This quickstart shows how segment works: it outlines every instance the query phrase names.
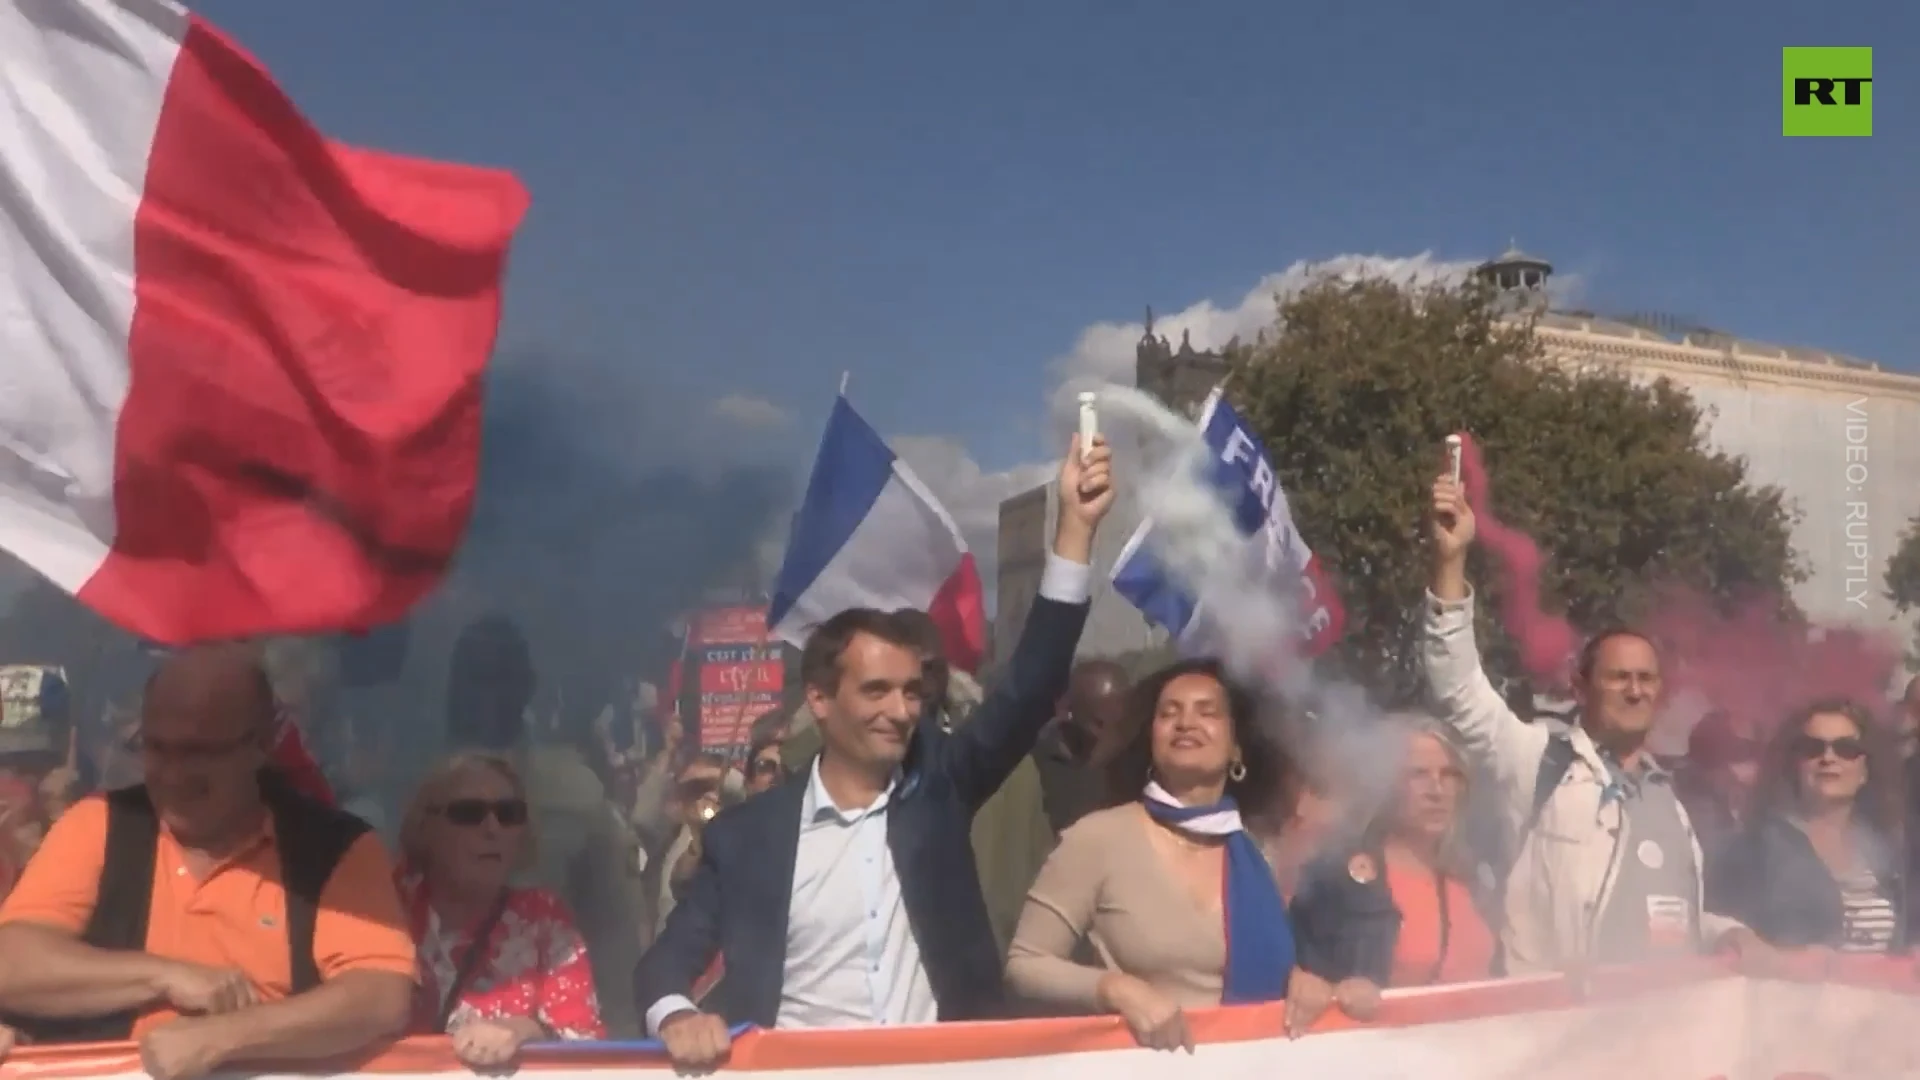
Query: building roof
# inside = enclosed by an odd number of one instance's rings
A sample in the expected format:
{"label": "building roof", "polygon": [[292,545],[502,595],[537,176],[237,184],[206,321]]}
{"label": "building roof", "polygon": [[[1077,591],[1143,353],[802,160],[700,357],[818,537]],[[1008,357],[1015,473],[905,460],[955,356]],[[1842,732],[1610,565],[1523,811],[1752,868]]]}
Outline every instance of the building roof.
{"label": "building roof", "polygon": [[1881,367],[1876,363],[1818,349],[1781,345],[1743,338],[1708,328],[1698,327],[1675,331],[1644,323],[1600,316],[1590,312],[1558,310],[1546,312],[1538,318],[1541,327],[1647,342],[1676,344],[1731,353],[1758,359],[1782,360],[1820,366],[1879,372]]}

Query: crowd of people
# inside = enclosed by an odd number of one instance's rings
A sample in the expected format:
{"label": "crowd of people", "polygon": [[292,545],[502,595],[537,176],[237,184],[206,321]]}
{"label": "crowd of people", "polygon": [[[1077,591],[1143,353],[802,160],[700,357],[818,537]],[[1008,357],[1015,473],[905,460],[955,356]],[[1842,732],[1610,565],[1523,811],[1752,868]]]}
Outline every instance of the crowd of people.
{"label": "crowd of people", "polygon": [[1191,1009],[1283,1000],[1293,1034],[1334,1008],[1364,1021],[1387,989],[1573,971],[1725,950],[1762,965],[1787,952],[1898,954],[1907,947],[1910,809],[1905,789],[1920,702],[1783,702],[1784,718],[1709,715],[1677,762],[1653,755],[1647,741],[1666,700],[1659,643],[1625,626],[1594,634],[1576,659],[1571,722],[1518,715],[1482,669],[1466,563],[1476,524],[1458,482],[1443,475],[1430,493],[1433,570],[1422,618],[1425,707],[1388,714],[1361,731],[1336,730],[1250,691],[1215,659],[1188,658],[1137,680],[1113,661],[1076,659],[1090,594],[1094,535],[1115,497],[1107,447],[1075,442],[1060,467],[1060,515],[1038,595],[1009,661],[984,692],[943,660],[938,630],[922,611],[845,610],[814,629],[801,654],[802,709],[763,717],[743,758],[707,752],[669,715],[655,744],[624,751],[605,738],[600,762],[531,738],[535,678],[525,642],[505,619],[477,621],[456,647],[447,699],[449,753],[414,788],[392,830],[362,791],[327,791],[287,762],[287,712],[257,648],[238,642],[181,649],[160,662],[132,711],[83,753],[18,717],[60,713],[55,679],[11,687],[0,743],[0,1045],[133,1039],[154,1080],[192,1080],[220,1068],[330,1058],[404,1034],[444,1033],[474,1070],[509,1068],[528,1043],[649,1035],[686,1072],[722,1066],[735,1028],[863,1027],[1039,1015],[1114,1014],[1146,1048],[1192,1049]]}

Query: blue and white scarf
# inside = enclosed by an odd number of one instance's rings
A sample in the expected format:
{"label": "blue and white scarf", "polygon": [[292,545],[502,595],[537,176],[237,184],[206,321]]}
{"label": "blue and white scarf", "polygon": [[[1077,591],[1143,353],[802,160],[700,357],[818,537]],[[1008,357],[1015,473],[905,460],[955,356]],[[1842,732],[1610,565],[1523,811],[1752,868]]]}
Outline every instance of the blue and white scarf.
{"label": "blue and white scarf", "polygon": [[1154,820],[1195,837],[1225,838],[1225,874],[1224,897],[1227,961],[1223,979],[1222,1005],[1276,1001],[1284,998],[1295,959],[1295,944],[1285,903],[1269,865],[1255,840],[1245,829],[1235,800],[1230,795],[1211,805],[1190,807],[1179,804],[1156,782],[1149,782],[1143,794],[1143,806]]}

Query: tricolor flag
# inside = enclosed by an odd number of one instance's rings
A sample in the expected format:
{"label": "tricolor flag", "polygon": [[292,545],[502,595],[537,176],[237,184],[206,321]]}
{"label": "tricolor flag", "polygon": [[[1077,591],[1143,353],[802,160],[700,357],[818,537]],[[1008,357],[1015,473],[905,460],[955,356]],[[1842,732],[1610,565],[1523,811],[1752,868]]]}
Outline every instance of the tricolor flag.
{"label": "tricolor flag", "polygon": [[[1318,560],[1294,526],[1285,493],[1262,443],[1216,388],[1204,404],[1199,423],[1210,457],[1209,479],[1226,501],[1239,532],[1245,539],[1244,551],[1252,580],[1265,586],[1276,602],[1297,604],[1302,655],[1318,655],[1339,639],[1345,613]],[[1175,579],[1153,556],[1153,521],[1144,521],[1124,547],[1112,574],[1113,587],[1151,622],[1168,630],[1185,651],[1217,652],[1216,635],[1222,631],[1206,616],[1205,606],[1182,581]]]}
{"label": "tricolor flag", "polygon": [[799,513],[795,517],[767,619],[776,637],[800,647],[816,625],[849,607],[926,610],[941,631],[950,664],[965,671],[976,670],[985,652],[985,619],[981,584],[975,562],[951,516],[842,395],[834,405]]}
{"label": "tricolor flag", "polygon": [[0,545],[121,627],[158,642],[364,628],[397,620],[440,579],[464,531],[477,479],[483,369],[496,336],[507,247],[528,203],[521,185],[503,172],[374,153],[330,142],[309,125],[253,58],[171,0],[0,0]]}

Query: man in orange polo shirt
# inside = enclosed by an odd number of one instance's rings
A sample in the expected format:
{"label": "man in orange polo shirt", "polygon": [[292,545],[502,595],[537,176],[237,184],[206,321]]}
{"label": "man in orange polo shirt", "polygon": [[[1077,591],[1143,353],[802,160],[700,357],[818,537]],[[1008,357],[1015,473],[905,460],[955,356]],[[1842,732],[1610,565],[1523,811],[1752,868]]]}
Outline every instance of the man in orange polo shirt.
{"label": "man in orange polo shirt", "polygon": [[272,693],[256,651],[238,644],[187,649],[170,657],[147,684],[140,729],[146,785],[79,801],[55,824],[0,911],[0,1013],[40,1043],[134,1038],[154,1080],[192,1080],[222,1067],[336,1057],[401,1032],[407,1022],[415,970],[414,948],[395,893],[389,856],[363,822],[302,797],[267,768],[276,718]]}

